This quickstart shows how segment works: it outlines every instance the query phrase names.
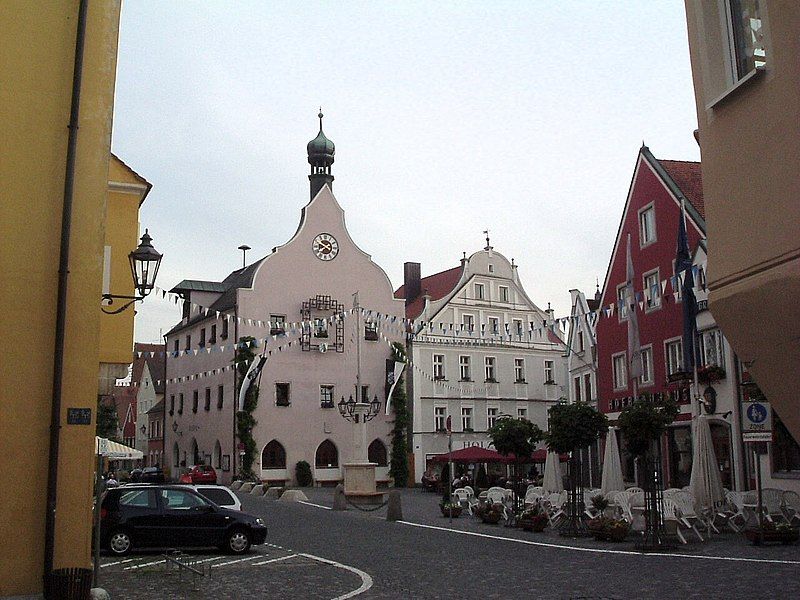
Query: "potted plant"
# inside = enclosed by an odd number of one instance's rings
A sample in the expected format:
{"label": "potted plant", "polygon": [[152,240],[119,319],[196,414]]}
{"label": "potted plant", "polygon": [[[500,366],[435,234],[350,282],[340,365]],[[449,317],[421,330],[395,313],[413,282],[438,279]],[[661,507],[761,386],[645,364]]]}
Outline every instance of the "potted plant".
{"label": "potted plant", "polygon": [[439,505],[443,517],[449,517],[458,518],[461,514],[463,510],[462,506],[456,502],[450,502],[444,501]]}
{"label": "potted plant", "polygon": [[619,542],[624,541],[630,530],[630,525],[624,520],[601,516],[591,519],[587,523],[587,527],[589,531],[597,541],[606,541]]}
{"label": "potted plant", "polygon": [[701,367],[698,371],[698,379],[701,383],[706,384],[713,383],[725,378],[726,372],[721,366],[711,364]]}
{"label": "potted plant", "polygon": [[599,515],[603,516],[609,505],[609,502],[603,495],[599,494],[591,497],[592,506]]}
{"label": "potted plant", "polygon": [[746,538],[755,545],[759,545],[762,543],[779,543],[787,545],[797,542],[800,537],[800,530],[787,523],[782,523],[777,525],[766,520],[762,525],[761,531],[757,528],[746,529],[744,532]]}
{"label": "potted plant", "polygon": [[532,506],[526,508],[522,511],[517,519],[517,525],[526,531],[538,532],[542,532],[548,524],[548,518],[544,511],[538,502]]}
{"label": "potted plant", "polygon": [[488,504],[482,514],[481,518],[484,523],[493,524],[497,525],[503,516],[503,505],[499,503],[495,503],[491,504]]}

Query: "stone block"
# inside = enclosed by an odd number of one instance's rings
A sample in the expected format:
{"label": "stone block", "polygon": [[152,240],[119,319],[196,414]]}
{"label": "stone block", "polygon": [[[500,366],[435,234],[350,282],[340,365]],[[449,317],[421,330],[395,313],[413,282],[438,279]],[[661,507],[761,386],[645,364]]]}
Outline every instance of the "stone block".
{"label": "stone block", "polygon": [[243,493],[248,493],[252,490],[255,485],[253,482],[246,482],[240,487],[239,491]]}
{"label": "stone block", "polygon": [[279,500],[284,501],[295,502],[304,501],[308,501],[308,499],[304,493],[300,490],[287,490],[280,496]]}
{"label": "stone block", "polygon": [[265,496],[269,498],[279,499],[283,493],[286,488],[280,487],[269,487],[266,492]]}
{"label": "stone block", "polygon": [[243,482],[239,480],[235,480],[237,481],[233,481],[230,485],[230,489],[236,491],[234,490],[239,490],[243,484]]}
{"label": "stone block", "polygon": [[254,486],[250,492],[251,495],[262,496],[264,495],[265,491],[265,487],[263,484],[259,484]]}

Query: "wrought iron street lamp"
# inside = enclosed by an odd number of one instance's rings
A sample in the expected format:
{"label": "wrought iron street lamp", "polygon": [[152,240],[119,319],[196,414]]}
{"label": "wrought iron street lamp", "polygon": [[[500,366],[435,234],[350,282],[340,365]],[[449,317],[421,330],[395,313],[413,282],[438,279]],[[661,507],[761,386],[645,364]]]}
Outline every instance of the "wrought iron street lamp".
{"label": "wrought iron street lamp", "polygon": [[356,402],[351,395],[346,402],[343,395],[340,401],[337,405],[341,416],[347,420],[358,424],[363,414],[363,422],[367,422],[373,419],[380,412],[381,403],[376,394],[371,402]]}
{"label": "wrought iron street lamp", "polygon": [[146,229],[138,247],[128,255],[135,289],[138,295],[130,296],[107,294],[102,294],[102,299],[107,302],[107,306],[111,305],[115,299],[130,300],[117,310],[106,310],[105,305],[100,308],[107,314],[117,314],[123,311],[137,301],[143,300],[153,289],[163,255],[157,252],[152,245],[152,239]]}

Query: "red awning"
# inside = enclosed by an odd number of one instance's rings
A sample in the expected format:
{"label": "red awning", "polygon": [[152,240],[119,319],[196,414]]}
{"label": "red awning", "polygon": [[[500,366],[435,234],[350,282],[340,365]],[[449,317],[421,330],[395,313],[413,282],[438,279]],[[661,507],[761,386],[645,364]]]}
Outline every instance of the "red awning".
{"label": "red awning", "polygon": [[452,462],[465,464],[472,463],[504,463],[509,461],[504,456],[494,450],[483,448],[476,446],[472,446],[448,453],[435,456],[431,460],[438,462],[448,462],[452,460]]}

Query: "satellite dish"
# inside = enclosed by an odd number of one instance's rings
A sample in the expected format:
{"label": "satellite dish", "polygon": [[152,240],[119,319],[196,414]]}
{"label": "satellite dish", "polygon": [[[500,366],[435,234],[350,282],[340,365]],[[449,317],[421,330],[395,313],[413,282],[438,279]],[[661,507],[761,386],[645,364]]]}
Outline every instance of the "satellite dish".
{"label": "satellite dish", "polygon": [[320,353],[324,353],[327,352],[328,348],[328,345],[325,343],[321,343],[320,345],[319,343],[318,349]]}

